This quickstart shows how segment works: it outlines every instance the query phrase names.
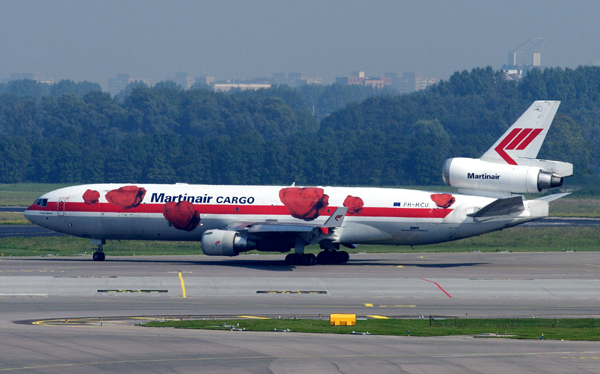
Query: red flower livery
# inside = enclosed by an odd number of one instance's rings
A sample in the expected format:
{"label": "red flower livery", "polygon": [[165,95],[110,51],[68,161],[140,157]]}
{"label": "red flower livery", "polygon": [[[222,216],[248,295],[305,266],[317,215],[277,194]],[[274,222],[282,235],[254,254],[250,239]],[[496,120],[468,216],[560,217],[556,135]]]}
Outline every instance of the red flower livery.
{"label": "red flower livery", "polygon": [[126,210],[136,207],[141,203],[147,191],[143,188],[140,188],[136,186],[125,186],[118,189],[109,191],[106,196],[107,201],[112,204],[120,207]]}
{"label": "red flower livery", "polygon": [[455,200],[455,198],[450,194],[433,194],[429,197],[436,203],[437,207],[442,208],[447,208],[454,204]]}
{"label": "red flower livery", "polygon": [[98,191],[87,189],[83,195],[83,199],[85,203],[89,205],[98,203],[99,202],[100,194]]}
{"label": "red flower livery", "polygon": [[344,201],[343,206],[348,208],[348,214],[358,214],[363,209],[364,205],[364,204],[363,200],[359,197],[355,197],[348,195]]}
{"label": "red flower livery", "polygon": [[328,204],[329,195],[324,194],[323,188],[307,188],[292,187],[288,188],[280,189],[279,196],[281,201],[287,208],[291,216],[308,221],[313,220],[323,213]]}
{"label": "red flower livery", "polygon": [[163,214],[166,220],[172,224],[177,230],[193,231],[199,224],[201,219],[198,211],[196,211],[192,203],[185,200],[177,203],[173,202],[167,203],[163,205]]}

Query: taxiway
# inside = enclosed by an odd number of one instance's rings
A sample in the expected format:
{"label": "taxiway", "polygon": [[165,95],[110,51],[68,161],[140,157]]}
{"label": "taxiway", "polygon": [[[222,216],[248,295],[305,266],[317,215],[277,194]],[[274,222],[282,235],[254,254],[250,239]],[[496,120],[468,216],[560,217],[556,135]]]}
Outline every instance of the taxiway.
{"label": "taxiway", "polygon": [[488,340],[459,337],[433,338],[198,331],[140,328],[125,320],[98,325],[31,325],[32,321],[55,318],[195,315],[207,318],[240,316],[293,317],[326,315],[339,312],[381,317],[453,316],[474,318],[492,316],[547,317],[600,316],[600,257],[595,253],[560,253],[356,254],[347,264],[332,266],[292,267],[284,265],[282,255],[250,255],[227,259],[202,256],[110,257],[102,264],[86,258],[2,258],[0,265],[0,371],[59,373],[80,372],[188,372],[291,373],[437,372],[600,372],[600,342]]}

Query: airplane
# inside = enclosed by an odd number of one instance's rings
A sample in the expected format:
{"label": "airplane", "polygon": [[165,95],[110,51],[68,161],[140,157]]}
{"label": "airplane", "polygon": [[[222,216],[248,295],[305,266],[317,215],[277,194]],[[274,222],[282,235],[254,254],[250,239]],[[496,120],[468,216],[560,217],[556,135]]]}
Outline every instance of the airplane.
{"label": "airplane", "polygon": [[[289,265],[339,264],[349,261],[349,254],[339,247],[353,248],[361,244],[406,245],[423,245],[457,240],[511,227],[548,216],[549,203],[568,194],[562,192],[527,201],[523,195],[561,186],[565,177],[573,176],[573,164],[564,162],[535,159],[559,107],[560,101],[535,101],[480,159],[454,158],[446,160],[443,166],[443,179],[446,184],[458,188],[458,193],[435,192],[393,188],[288,186],[247,186],[170,184],[91,184],[62,188],[42,195],[26,210],[25,215],[32,223],[58,232],[89,239],[97,247],[92,260],[101,261],[105,259],[103,248],[107,240],[150,240],[199,241],[205,254],[211,256],[235,256],[250,250],[286,253],[285,262]],[[322,250],[318,255],[304,253],[305,245],[319,245]]]}

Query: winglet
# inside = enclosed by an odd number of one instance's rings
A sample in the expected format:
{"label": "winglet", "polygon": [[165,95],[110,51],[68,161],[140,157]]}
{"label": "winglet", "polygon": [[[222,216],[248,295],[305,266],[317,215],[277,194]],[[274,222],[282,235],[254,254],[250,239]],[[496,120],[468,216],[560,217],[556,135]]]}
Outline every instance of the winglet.
{"label": "winglet", "polygon": [[348,209],[347,207],[338,207],[333,213],[330,217],[323,225],[323,227],[328,228],[342,227],[341,226],[346,214]]}

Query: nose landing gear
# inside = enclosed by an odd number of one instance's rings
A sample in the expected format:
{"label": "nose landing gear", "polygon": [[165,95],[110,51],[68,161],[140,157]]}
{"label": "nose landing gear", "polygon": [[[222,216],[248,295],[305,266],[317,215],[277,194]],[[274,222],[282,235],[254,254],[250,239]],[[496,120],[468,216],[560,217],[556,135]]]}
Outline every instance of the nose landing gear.
{"label": "nose landing gear", "polygon": [[97,245],[99,245],[98,246],[92,257],[94,261],[104,261],[105,259],[105,255],[103,252],[103,245],[106,243],[104,239],[91,239],[91,243]]}

